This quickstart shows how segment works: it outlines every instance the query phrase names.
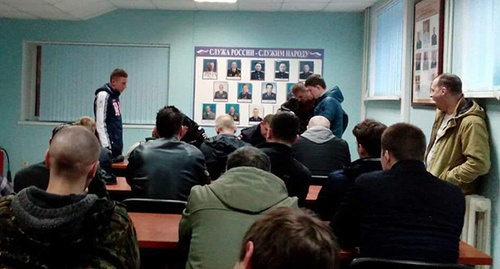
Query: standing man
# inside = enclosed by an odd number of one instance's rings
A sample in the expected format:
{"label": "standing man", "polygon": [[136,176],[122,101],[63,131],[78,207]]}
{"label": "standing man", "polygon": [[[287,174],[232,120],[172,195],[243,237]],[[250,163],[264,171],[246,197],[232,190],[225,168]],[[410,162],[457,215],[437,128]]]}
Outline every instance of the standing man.
{"label": "standing man", "polygon": [[336,85],[332,90],[327,90],[326,84],[323,78],[317,74],[309,76],[305,82],[305,86],[311,93],[316,101],[316,106],[314,110],[314,116],[323,116],[330,121],[330,128],[335,136],[341,138],[344,130],[343,125],[343,110],[340,104],[343,102],[344,98],[340,90]]}
{"label": "standing man", "polygon": [[94,110],[96,127],[102,147],[104,147],[111,151],[112,154],[113,162],[118,162],[123,161],[122,151],[123,149],[123,131],[122,120],[119,96],[126,89],[128,80],[128,74],[122,69],[115,69],[110,76],[110,82],[95,91]]}
{"label": "standing man", "polygon": [[298,133],[303,133],[307,128],[309,120],[313,117],[314,113],[315,102],[311,92],[307,90],[303,83],[298,82],[291,89],[291,94],[296,98],[291,98],[281,105],[281,110],[288,111],[288,110],[292,112],[299,118],[300,122],[300,132]]}
{"label": "standing man", "polygon": [[474,101],[465,99],[462,93],[462,83],[459,77],[453,74],[445,73],[435,78],[431,86],[430,97],[435,101],[437,108],[436,118],[432,129],[431,136],[426,155],[427,169],[433,175],[460,187],[465,194],[469,194],[475,192],[474,179],[489,172],[490,164],[490,148],[488,140],[489,136],[485,121],[485,110]]}

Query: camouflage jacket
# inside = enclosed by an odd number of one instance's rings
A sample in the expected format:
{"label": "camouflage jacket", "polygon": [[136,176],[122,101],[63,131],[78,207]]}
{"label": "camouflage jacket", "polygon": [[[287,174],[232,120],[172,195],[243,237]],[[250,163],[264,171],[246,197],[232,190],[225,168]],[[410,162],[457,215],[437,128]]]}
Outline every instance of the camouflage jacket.
{"label": "camouflage jacket", "polygon": [[0,268],[139,268],[139,251],[135,231],[127,212],[123,205],[104,199],[97,199],[88,211],[83,216],[77,232],[66,238],[62,237],[56,238],[46,236],[21,229],[19,221],[12,207],[14,196],[10,195],[0,199]]}

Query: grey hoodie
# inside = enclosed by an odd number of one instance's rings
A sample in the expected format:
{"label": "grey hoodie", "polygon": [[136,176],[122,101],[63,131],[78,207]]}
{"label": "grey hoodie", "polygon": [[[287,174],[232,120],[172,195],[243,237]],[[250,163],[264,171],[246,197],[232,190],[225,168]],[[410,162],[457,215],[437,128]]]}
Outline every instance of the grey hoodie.
{"label": "grey hoodie", "polygon": [[327,142],[335,137],[330,129],[320,126],[317,126],[307,129],[301,136],[313,142],[318,144],[322,144]]}

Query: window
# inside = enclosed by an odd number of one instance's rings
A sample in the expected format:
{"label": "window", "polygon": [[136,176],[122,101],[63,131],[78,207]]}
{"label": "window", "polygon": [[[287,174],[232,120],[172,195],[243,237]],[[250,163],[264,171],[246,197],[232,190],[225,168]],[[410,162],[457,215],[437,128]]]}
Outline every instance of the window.
{"label": "window", "polygon": [[[42,43],[30,42],[24,48],[28,51],[27,58],[32,55],[31,59],[27,59],[28,67],[24,67],[28,73],[27,78],[34,81],[24,83],[28,89],[26,100],[28,108],[25,112],[24,120],[33,120],[54,122],[65,121],[73,121],[78,118],[85,115],[93,117],[93,104],[95,90],[108,82],[110,73],[116,68],[124,68],[129,75],[128,87],[120,97],[123,119],[123,123],[134,124],[154,124],[157,110],[167,104],[169,61],[169,50],[168,46],[97,44]],[[37,66],[33,69],[30,65]]]}
{"label": "window", "polygon": [[454,73],[461,77],[463,84],[464,93],[469,96],[476,97],[487,97],[498,96],[497,92],[500,90],[500,45],[500,19],[500,2],[493,0],[463,0],[454,2],[454,25],[453,34],[452,69]]}
{"label": "window", "polygon": [[400,96],[402,85],[403,38],[404,16],[404,4],[402,0],[390,1],[385,5],[374,11],[370,20],[371,27],[370,50],[369,93],[369,97],[393,97]]}

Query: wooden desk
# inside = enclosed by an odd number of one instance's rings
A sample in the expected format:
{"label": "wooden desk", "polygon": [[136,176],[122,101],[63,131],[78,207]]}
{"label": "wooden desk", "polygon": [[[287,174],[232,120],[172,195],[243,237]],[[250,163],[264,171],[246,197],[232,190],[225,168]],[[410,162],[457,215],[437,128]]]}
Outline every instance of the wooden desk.
{"label": "wooden desk", "polygon": [[313,204],[317,199],[319,193],[322,187],[323,186],[314,185],[310,185],[308,194],[306,198],[306,203],[309,204]]}
{"label": "wooden desk", "polygon": [[[167,214],[139,213],[129,213],[136,230],[139,246],[141,248],[166,249],[176,249],[178,245],[178,231],[181,215]],[[470,265],[492,265],[492,257],[461,241],[459,247],[459,263]],[[340,253],[340,259],[351,259],[355,256],[351,251],[342,250]]]}
{"label": "wooden desk", "polygon": [[124,160],[124,161],[117,163],[113,163],[112,165],[112,169],[122,170],[127,168],[128,162],[128,160]]}
{"label": "wooden desk", "polygon": [[117,177],[117,184],[107,184],[106,187],[107,190],[110,195],[131,195],[132,193],[131,187],[128,184],[125,177]]}

